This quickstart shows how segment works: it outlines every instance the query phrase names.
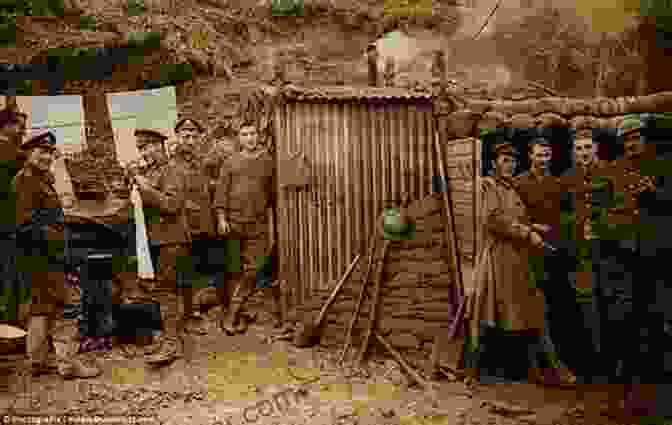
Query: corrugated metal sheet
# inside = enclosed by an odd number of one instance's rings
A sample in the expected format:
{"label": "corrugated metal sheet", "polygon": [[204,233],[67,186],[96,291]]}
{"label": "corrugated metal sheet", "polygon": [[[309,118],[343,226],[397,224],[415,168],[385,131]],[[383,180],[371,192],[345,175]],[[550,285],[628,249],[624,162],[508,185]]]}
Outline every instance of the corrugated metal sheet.
{"label": "corrugated metal sheet", "polygon": [[[433,152],[433,120],[431,99],[410,102],[318,102],[312,101],[290,102],[277,109],[275,121],[278,157],[284,159],[299,151],[305,154],[311,166],[311,187],[303,190],[281,190],[278,202],[278,225],[281,278],[295,283],[294,305],[304,302],[315,289],[328,289],[330,282],[338,279],[356,255],[365,251],[367,240],[375,228],[375,219],[385,204],[400,202],[404,190],[408,191],[412,199],[418,199],[432,192],[432,176],[436,174],[436,163]],[[282,170],[284,161],[280,161],[279,177],[288,170]]]}

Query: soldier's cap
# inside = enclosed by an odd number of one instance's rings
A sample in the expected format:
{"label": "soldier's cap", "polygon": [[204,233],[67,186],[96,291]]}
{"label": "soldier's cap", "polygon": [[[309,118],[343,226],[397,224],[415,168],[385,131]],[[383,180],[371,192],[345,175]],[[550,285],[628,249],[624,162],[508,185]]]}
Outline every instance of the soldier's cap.
{"label": "soldier's cap", "polygon": [[197,128],[198,132],[203,134],[204,130],[204,129],[202,125],[197,121],[191,118],[184,118],[179,120],[176,124],[174,128],[175,133],[177,133],[182,127],[192,125],[190,126]]}
{"label": "soldier's cap", "polygon": [[21,145],[21,150],[28,150],[40,147],[55,151],[56,149],[56,138],[54,134],[49,130],[37,130],[29,139],[29,140]]}
{"label": "soldier's cap", "polygon": [[642,128],[641,118],[640,118],[639,114],[633,114],[625,117],[620,127],[620,135],[625,136],[640,132]]}
{"label": "soldier's cap", "polygon": [[0,128],[4,128],[6,126],[17,122],[19,117],[27,118],[27,115],[25,113],[8,108],[5,108],[0,111]]}
{"label": "soldier's cap", "polygon": [[546,138],[542,137],[536,137],[538,138],[534,138],[530,143],[530,145],[534,145],[551,146],[551,142]]}
{"label": "soldier's cap", "polygon": [[144,135],[148,137],[136,138],[136,147],[141,148],[152,143],[163,143],[168,137],[164,135],[158,131],[149,129],[136,129],[134,132],[134,136]]}
{"label": "soldier's cap", "polygon": [[511,143],[499,143],[495,148],[496,155],[498,156],[502,155],[513,156],[514,153],[514,149]]}

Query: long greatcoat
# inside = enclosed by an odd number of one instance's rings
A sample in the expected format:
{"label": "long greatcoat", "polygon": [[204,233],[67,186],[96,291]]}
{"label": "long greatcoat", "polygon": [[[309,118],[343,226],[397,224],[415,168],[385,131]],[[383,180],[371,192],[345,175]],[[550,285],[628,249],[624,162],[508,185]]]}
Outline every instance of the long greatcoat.
{"label": "long greatcoat", "polygon": [[483,321],[510,331],[518,331],[544,328],[544,310],[545,306],[543,292],[529,285],[528,276],[528,259],[532,246],[526,238],[526,214],[524,204],[510,183],[497,178],[485,177],[482,180],[482,207],[479,219],[481,228],[481,240],[479,244],[483,249],[479,254],[473,273],[474,293],[469,297],[465,312],[465,318],[469,324],[469,334],[474,344],[478,345],[479,340],[480,326]]}

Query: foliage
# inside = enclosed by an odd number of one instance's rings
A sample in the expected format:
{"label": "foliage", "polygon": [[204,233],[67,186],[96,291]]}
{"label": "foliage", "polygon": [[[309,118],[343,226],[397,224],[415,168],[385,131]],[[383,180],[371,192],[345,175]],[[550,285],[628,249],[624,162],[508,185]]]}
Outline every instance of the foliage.
{"label": "foliage", "polygon": [[147,9],[143,0],[128,0],[126,8],[128,16],[139,16],[146,12]]}
{"label": "foliage", "polygon": [[84,30],[95,31],[96,29],[96,18],[93,16],[81,16],[80,19],[80,29]]}
{"label": "foliage", "polygon": [[273,16],[304,16],[304,7],[303,0],[273,0],[272,5],[272,10]]}
{"label": "foliage", "polygon": [[604,33],[597,31],[583,18],[576,14],[585,12],[548,7],[539,10],[528,16],[523,17],[517,22],[497,25],[496,30],[492,37],[499,49],[508,53],[504,56],[510,58],[510,66],[520,72],[525,79],[538,82],[567,96],[618,96],[635,94],[639,87],[643,62],[638,50],[638,37],[634,26],[621,25],[622,31],[618,33]]}
{"label": "foliage", "polygon": [[660,30],[668,32],[672,32],[672,2],[669,0],[639,0],[640,4],[640,15],[643,16],[655,18],[656,27]]}

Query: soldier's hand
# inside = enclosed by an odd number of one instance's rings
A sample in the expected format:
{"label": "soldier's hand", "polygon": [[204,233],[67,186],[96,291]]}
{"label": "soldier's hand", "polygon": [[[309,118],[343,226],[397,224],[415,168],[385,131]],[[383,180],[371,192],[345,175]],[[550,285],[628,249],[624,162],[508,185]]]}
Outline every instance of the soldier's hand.
{"label": "soldier's hand", "polygon": [[136,175],[135,177],[135,181],[139,186],[144,187],[149,187],[150,185],[149,181],[144,177],[139,175]]}
{"label": "soldier's hand", "polygon": [[537,248],[542,248],[544,244],[543,238],[537,233],[537,232],[533,231],[530,234],[530,240],[533,246]]}
{"label": "soldier's hand", "polygon": [[231,232],[231,227],[228,221],[221,219],[219,220],[218,221],[218,232],[222,235],[226,235]]}
{"label": "soldier's hand", "polygon": [[547,233],[551,228],[551,226],[549,225],[534,223],[535,224],[531,224],[531,226],[533,229],[533,230],[543,234]]}

